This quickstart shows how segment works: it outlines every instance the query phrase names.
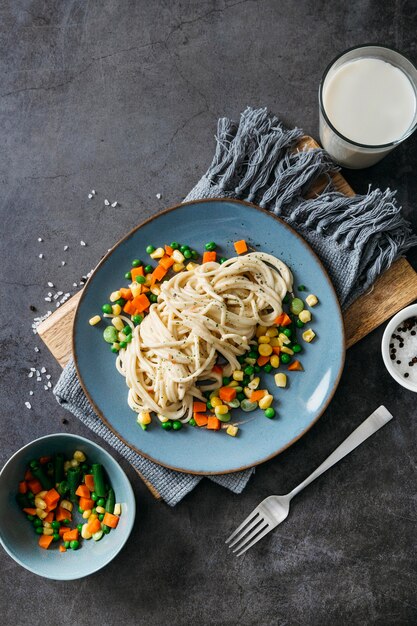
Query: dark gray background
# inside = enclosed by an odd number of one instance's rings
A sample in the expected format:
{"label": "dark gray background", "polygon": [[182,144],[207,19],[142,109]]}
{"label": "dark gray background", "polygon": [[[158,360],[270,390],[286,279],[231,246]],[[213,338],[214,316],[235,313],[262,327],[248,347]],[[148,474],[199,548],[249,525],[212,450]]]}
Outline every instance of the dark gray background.
{"label": "dark gray background", "polygon": [[[46,365],[56,382],[60,369],[46,349],[33,352],[40,341],[31,333],[31,303],[44,313],[48,279],[65,291],[98,261],[101,255],[129,229],[151,214],[182,199],[211,161],[216,120],[223,115],[237,117],[246,104],[267,106],[291,125],[299,125],[314,136],[318,134],[317,90],[322,71],[333,56],[350,45],[377,41],[397,47],[417,62],[415,2],[272,0],[213,1],[55,0],[0,1],[1,32],[0,36],[1,316],[1,463],[30,439],[62,430],[96,438],[26,376],[29,367]],[[43,580],[18,567],[4,552],[1,556],[0,614],[2,624],[113,625],[243,624],[247,625],[416,624],[416,396],[395,384],[384,369],[380,355],[381,327],[348,352],[344,374],[335,398],[319,422],[302,440],[276,459],[258,468],[243,496],[235,496],[206,480],[174,510],[156,501],[123,460],[137,497],[138,517],[130,540],[118,558],[98,574],[78,582],[62,583]],[[317,466],[367,415],[383,402],[397,419],[295,500],[289,520],[239,560],[227,553],[223,540],[265,495],[286,492]],[[414,136],[376,167],[345,175],[356,190],[364,193],[369,185],[396,188],[407,216],[417,225],[415,168],[417,141]],[[36,388],[31,412],[23,406],[30,388]],[[121,202],[118,209],[103,208],[104,197]],[[86,198],[91,187],[99,193],[93,202]],[[80,238],[89,245],[81,249]]]}

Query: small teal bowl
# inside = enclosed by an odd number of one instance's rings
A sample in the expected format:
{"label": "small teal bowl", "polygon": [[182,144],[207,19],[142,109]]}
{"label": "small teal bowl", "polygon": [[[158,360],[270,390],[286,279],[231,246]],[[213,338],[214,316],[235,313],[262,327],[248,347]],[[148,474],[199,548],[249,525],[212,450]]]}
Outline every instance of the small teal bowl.
{"label": "small teal bowl", "polygon": [[[0,473],[0,541],[7,553],[20,565],[39,576],[56,580],[74,580],[90,575],[107,565],[119,552],[126,542],[131,532],[135,517],[135,498],[128,478],[115,459],[100,446],[82,437],[68,434],[52,434],[33,441],[20,449],[10,458]],[[32,525],[18,506],[15,499],[19,483],[23,478],[28,463],[33,459],[61,452],[71,458],[75,450],[82,450],[91,461],[102,464],[108,476],[116,496],[116,502],[122,503],[122,513],[117,528],[97,542],[90,540],[82,540],[79,550],[68,550],[64,553],[59,552],[58,547],[62,542],[53,543],[47,551],[38,546],[39,535],[35,534]]]}

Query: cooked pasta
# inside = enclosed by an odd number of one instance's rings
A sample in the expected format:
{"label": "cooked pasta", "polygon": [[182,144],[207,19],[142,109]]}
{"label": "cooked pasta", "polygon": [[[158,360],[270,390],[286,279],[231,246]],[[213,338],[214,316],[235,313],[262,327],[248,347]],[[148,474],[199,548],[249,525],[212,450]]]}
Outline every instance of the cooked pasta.
{"label": "cooked pasta", "polygon": [[216,372],[216,361],[221,358],[223,375],[227,376],[241,367],[237,358],[248,350],[258,324],[269,327],[282,312],[282,301],[287,293],[292,291],[292,275],[288,267],[274,256],[261,252],[255,252],[243,256],[231,258],[222,264],[211,262],[196,266],[193,270],[181,272],[161,284],[161,291],[157,302],[150,306],[149,313],[140,325],[134,326],[127,317],[123,319],[132,327],[132,341],[118,353],[116,365],[120,373],[127,379],[129,405],[135,412],[152,411],[166,418],[187,422],[192,417],[193,399],[205,399],[201,392],[217,388],[221,385],[221,374]]}

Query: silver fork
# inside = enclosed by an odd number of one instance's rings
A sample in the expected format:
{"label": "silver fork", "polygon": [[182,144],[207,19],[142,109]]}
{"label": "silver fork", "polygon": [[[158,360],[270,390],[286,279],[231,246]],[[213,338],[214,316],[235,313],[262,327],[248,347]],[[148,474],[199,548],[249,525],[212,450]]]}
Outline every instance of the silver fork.
{"label": "silver fork", "polygon": [[234,547],[233,552],[240,556],[288,517],[290,502],[294,496],[361,444],[394,417],[389,412],[384,406],[380,406],[336,448],[332,454],[308,477],[288,494],[281,496],[270,496],[262,501],[226,541],[230,548]]}

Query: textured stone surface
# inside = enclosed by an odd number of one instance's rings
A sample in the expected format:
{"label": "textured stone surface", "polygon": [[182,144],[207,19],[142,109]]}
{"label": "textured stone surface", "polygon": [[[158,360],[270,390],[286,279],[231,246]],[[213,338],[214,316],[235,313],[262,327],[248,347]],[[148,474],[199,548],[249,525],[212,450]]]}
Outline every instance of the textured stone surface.
{"label": "textured stone surface", "polygon": [[[1,399],[0,458],[2,464],[19,447],[33,438],[55,431],[75,432],[95,439],[76,419],[62,411],[49,393],[27,378],[28,366],[45,364],[55,381],[60,369],[44,348],[37,354],[33,347],[41,343],[32,335],[30,303],[46,312],[47,279],[66,293],[117,239],[140,220],[182,199],[212,159],[215,122],[223,114],[235,116],[248,104],[268,106],[284,120],[318,136],[317,87],[324,67],[338,51],[362,42],[379,41],[393,45],[417,60],[415,37],[416,10],[413,2],[258,0],[197,2],[113,0],[3,0],[0,4],[1,245],[0,376]],[[42,580],[17,566],[4,552],[1,561],[0,611],[2,624],[107,625],[119,624],[152,626],[190,624],[249,625],[416,624],[416,396],[396,385],[383,368],[379,350],[382,327],[349,351],[341,384],[326,414],[304,438],[275,460],[259,468],[244,494],[237,497],[206,481],[173,510],[155,501],[131,469],[121,462],[131,479],[138,501],[137,523],[127,547],[109,567],[84,581],[65,583]],[[286,492],[318,465],[350,431],[382,402],[397,416],[390,425],[297,498],[288,521],[239,561],[227,553],[223,540],[265,495]],[[395,187],[407,214],[417,226],[415,173],[417,137],[412,138],[372,170],[346,173],[356,191],[365,191],[369,184]],[[30,388],[35,388],[32,412],[23,407]],[[121,202],[117,209],[103,208],[104,198]],[[86,198],[91,187],[99,192],[93,201]]]}

